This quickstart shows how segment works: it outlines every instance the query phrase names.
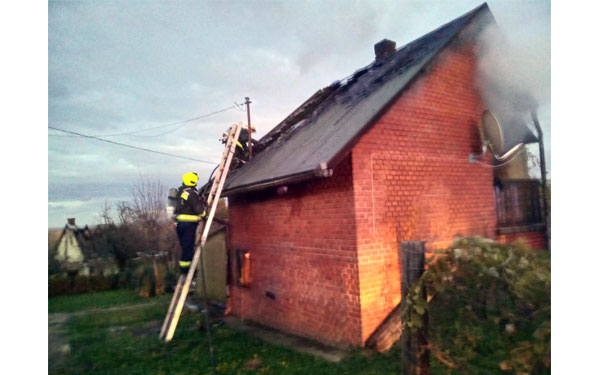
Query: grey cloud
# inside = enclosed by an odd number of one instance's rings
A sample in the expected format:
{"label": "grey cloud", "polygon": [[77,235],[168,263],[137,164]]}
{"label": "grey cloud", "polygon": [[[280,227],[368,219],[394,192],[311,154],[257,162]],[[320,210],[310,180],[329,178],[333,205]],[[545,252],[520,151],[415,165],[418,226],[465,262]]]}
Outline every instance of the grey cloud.
{"label": "grey cloud", "polygon": [[88,201],[94,198],[108,198],[116,196],[120,196],[124,197],[131,194],[131,185],[122,183],[107,183],[81,182],[77,183],[73,182],[68,184],[54,183],[49,183],[48,190],[49,200],[57,202],[78,200],[83,201]]}

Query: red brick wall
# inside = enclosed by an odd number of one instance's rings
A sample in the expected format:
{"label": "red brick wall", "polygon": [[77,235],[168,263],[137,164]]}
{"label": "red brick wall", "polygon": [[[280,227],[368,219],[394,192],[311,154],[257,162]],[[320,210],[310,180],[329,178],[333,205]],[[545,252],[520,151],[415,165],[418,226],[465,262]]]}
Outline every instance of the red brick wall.
{"label": "red brick wall", "polygon": [[[289,192],[281,196],[271,191],[254,197],[234,197],[230,200],[231,246],[250,250],[250,283],[248,287],[231,287],[232,312],[239,317],[332,344],[361,345],[359,295],[351,160],[348,156],[335,171],[333,177],[289,186]],[[274,300],[266,296],[267,291],[275,295]]]}
{"label": "red brick wall", "polygon": [[454,236],[481,235],[494,238],[496,223],[492,169],[468,161],[469,153],[479,153],[481,148],[477,128],[483,107],[475,85],[476,64],[473,49],[465,45],[445,50],[426,73],[414,83],[361,139],[352,152],[352,169],[354,177],[354,196],[356,211],[361,312],[362,320],[362,341],[366,340],[400,300],[400,278],[398,248],[399,241],[414,240],[426,240],[429,247],[441,247],[449,244]]}

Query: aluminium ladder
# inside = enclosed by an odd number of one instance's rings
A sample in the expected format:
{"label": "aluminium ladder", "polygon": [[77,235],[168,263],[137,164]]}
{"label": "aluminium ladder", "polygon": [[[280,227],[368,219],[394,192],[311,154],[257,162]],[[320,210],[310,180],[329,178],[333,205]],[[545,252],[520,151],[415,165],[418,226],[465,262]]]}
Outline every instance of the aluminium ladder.
{"label": "aluminium ladder", "polygon": [[[214,217],[222,189],[224,185],[242,126],[241,124],[234,124],[231,128],[228,135],[226,146],[207,200],[207,206],[209,209],[209,215],[202,229],[199,224],[196,234],[194,247],[195,251],[187,276],[179,275],[178,281],[166,316],[160,332],[159,338],[167,342],[171,340],[173,336],[182,310],[199,260],[201,256],[202,249],[206,242],[208,237],[208,233]],[[207,325],[208,327],[208,310],[206,312]],[[208,306],[204,308],[207,310]]]}

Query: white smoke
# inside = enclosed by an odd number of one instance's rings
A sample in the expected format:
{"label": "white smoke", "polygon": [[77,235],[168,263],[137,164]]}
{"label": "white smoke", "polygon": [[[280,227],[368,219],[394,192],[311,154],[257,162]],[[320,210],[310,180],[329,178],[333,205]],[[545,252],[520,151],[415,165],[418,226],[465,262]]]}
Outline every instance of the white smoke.
{"label": "white smoke", "polygon": [[[478,82],[485,103],[500,119],[505,135],[505,149],[525,140],[527,134],[526,125],[536,137],[529,109],[536,108],[543,129],[547,160],[549,170],[550,130],[550,49],[549,4],[541,4],[526,10],[522,7],[518,14],[509,8],[492,10],[497,23],[486,28],[480,35],[479,51]],[[537,154],[538,144],[528,146],[530,153]],[[539,171],[534,167],[532,175],[539,175]]]}

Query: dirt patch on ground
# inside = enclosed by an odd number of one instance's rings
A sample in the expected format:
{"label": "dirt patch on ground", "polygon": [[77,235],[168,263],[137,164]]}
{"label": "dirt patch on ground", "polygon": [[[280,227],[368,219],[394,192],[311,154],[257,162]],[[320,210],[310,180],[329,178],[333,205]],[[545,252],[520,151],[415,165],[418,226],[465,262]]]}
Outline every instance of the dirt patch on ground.
{"label": "dirt patch on ground", "polygon": [[[68,341],[68,337],[67,333],[69,321],[74,317],[88,315],[103,312],[130,310],[148,307],[154,305],[147,303],[120,306],[102,309],[96,309],[70,313],[54,313],[48,314],[48,370],[49,374],[59,374],[63,372],[68,361],[71,352],[71,348]],[[147,328],[135,333],[139,336],[153,334],[158,335],[162,322],[158,321],[153,321],[149,323]]]}
{"label": "dirt patch on ground", "polygon": [[71,317],[71,314],[61,313],[57,313],[48,315],[48,366],[49,374],[59,373],[62,371],[68,360],[69,354],[71,349],[67,337],[67,327],[68,321]]}
{"label": "dirt patch on ground", "polygon": [[142,327],[131,331],[131,335],[134,337],[143,337],[150,336],[154,335],[158,337],[163,323],[161,320],[153,320],[155,321],[150,321]]}

